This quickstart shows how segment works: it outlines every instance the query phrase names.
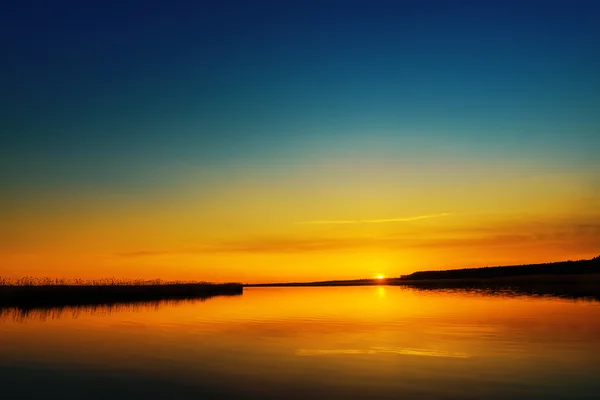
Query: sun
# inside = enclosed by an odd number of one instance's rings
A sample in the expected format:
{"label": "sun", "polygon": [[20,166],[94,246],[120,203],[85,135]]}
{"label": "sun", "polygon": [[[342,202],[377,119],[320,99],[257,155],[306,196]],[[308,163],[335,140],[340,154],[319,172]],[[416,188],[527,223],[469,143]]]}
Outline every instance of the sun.
{"label": "sun", "polygon": [[384,277],[383,275],[379,275],[378,274],[377,279],[381,280],[385,278]]}

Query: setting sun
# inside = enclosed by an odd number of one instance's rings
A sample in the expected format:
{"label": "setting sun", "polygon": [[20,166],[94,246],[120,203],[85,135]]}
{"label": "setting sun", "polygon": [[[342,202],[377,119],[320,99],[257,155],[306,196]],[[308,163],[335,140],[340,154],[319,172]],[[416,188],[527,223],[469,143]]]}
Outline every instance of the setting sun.
{"label": "setting sun", "polygon": [[377,279],[382,280],[380,279],[384,279],[384,276],[383,275],[379,275],[378,274]]}

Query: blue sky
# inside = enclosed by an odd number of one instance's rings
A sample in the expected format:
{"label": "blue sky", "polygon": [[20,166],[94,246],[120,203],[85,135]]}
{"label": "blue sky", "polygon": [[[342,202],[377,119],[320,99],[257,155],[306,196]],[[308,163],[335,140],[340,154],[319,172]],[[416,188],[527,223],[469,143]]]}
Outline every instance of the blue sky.
{"label": "blue sky", "polygon": [[140,1],[85,3],[37,1],[4,5],[2,28],[4,59],[1,69],[3,83],[3,163],[10,177],[67,181],[109,180],[117,184],[122,173],[141,174],[157,162],[179,160],[199,165],[249,157],[274,157],[297,149],[309,151],[323,142],[338,144],[367,135],[395,144],[419,142],[470,148],[475,152],[493,152],[497,149],[531,151],[531,157],[562,152],[575,163],[592,162],[598,146],[600,93],[599,8],[596,2],[300,2],[176,2]]}

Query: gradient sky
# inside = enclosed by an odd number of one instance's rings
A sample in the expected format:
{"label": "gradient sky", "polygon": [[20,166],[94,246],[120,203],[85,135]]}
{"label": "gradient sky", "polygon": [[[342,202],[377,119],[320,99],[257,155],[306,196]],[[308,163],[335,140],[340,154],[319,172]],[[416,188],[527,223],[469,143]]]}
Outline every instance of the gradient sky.
{"label": "gradient sky", "polygon": [[596,1],[260,1],[7,1],[0,6],[0,276],[99,277],[103,276],[252,282],[393,276],[418,270],[587,258],[600,255],[600,3]]}

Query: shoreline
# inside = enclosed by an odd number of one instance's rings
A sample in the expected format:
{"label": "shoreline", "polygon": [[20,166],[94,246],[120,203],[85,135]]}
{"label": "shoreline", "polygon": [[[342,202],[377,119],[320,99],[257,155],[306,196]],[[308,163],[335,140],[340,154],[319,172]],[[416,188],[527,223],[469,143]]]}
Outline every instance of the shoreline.
{"label": "shoreline", "polygon": [[600,274],[582,274],[580,275],[535,275],[495,278],[447,279],[409,280],[395,279],[350,281],[346,282],[324,282],[245,285],[248,287],[343,287],[376,286],[399,287],[421,291],[438,291],[451,290],[506,295],[545,296],[573,299],[586,299],[600,301]]}
{"label": "shoreline", "polygon": [[172,284],[126,285],[32,285],[25,286],[9,285],[0,285],[0,308],[16,307],[27,308],[43,308],[85,305],[96,305],[179,299],[204,299],[217,296],[226,296],[241,295],[243,291],[243,285],[238,283],[210,284],[204,283],[176,283]]}
{"label": "shoreline", "polygon": [[244,284],[245,287],[275,287],[298,286],[353,286],[376,285],[446,285],[450,286],[457,285],[507,284],[555,283],[582,283],[592,281],[600,281],[600,256],[591,259],[574,261],[563,261],[539,264],[500,266],[442,270],[431,270],[419,271],[398,277],[365,279],[336,280],[305,282],[289,282]]}

